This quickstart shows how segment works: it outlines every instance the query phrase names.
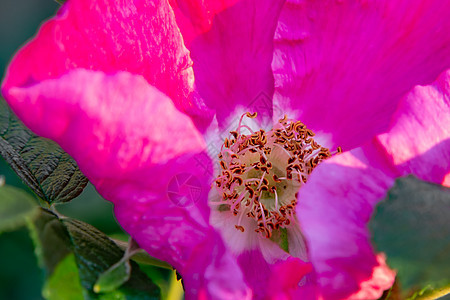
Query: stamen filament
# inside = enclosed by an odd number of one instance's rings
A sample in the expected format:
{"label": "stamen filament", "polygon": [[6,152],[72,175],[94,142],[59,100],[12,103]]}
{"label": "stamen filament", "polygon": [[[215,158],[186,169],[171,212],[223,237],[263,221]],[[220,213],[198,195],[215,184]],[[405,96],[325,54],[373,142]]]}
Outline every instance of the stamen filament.
{"label": "stamen filament", "polygon": [[[230,131],[229,137],[225,139],[219,155],[221,172],[216,178],[213,184],[223,198],[221,202],[211,202],[211,206],[222,212],[229,211],[238,218],[235,228],[243,233],[246,229],[241,225],[244,215],[255,221],[255,230],[268,238],[272,236],[272,231],[287,227],[294,221],[298,190],[307,182],[309,175],[318,164],[335,154],[342,153],[340,146],[332,153],[327,149],[318,144],[313,138],[315,134],[301,122],[290,119],[286,116],[275,124],[272,130],[266,132],[265,130],[254,131],[248,126],[242,123],[244,116],[255,118],[256,114],[245,113],[241,117],[236,131]],[[247,129],[251,134],[240,134],[243,128]],[[229,205],[226,209],[222,210],[220,205]]]}

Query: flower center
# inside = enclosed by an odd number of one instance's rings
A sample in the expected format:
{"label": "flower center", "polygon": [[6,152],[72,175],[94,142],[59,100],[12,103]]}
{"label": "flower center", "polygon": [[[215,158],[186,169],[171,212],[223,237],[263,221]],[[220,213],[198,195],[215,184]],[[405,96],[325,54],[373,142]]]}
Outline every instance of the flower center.
{"label": "flower center", "polygon": [[[272,236],[273,230],[286,227],[294,217],[298,191],[307,180],[313,169],[322,161],[332,156],[329,150],[318,144],[313,138],[315,134],[300,121],[290,120],[286,116],[278,121],[271,131],[266,132],[262,129],[256,132],[242,123],[243,117],[255,118],[256,114],[247,113],[242,115],[237,130],[230,132],[230,137],[226,138],[219,155],[221,171],[215,182],[216,187],[222,197],[219,202],[215,202],[219,211],[231,211],[235,216],[239,215],[236,229],[243,232],[247,229],[252,229],[268,238]],[[247,217],[255,220],[255,228],[245,228],[241,224],[242,217]],[[250,134],[241,134],[242,129],[248,130]],[[342,151],[338,146],[337,153]]]}

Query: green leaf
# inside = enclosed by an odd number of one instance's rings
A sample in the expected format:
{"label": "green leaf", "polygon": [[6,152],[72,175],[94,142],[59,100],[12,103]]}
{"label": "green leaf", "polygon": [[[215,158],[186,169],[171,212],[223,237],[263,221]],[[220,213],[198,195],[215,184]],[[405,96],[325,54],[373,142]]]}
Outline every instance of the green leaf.
{"label": "green leaf", "polygon": [[398,277],[401,287],[405,294],[421,290],[428,286],[433,289],[450,285],[450,219],[449,215],[450,207],[450,189],[434,184],[422,181],[412,176],[397,179],[394,186],[389,192],[386,199],[378,204],[369,225],[377,250],[386,253],[389,265],[398,271]]}
{"label": "green leaf", "polygon": [[82,192],[88,181],[78,168],[74,160],[55,143],[47,139],[37,136],[24,126],[12,112],[9,108],[4,100],[0,98],[0,154],[10,166],[27,185],[43,200],[50,204],[70,201]]}
{"label": "green leaf", "polygon": [[432,300],[436,299],[445,300],[449,300],[450,298],[450,286],[441,288],[433,288],[429,285],[428,285],[422,289],[415,292],[410,296],[406,299],[409,300]]}
{"label": "green leaf", "polygon": [[[77,220],[69,219],[62,219],[63,223],[66,227],[70,235],[79,271],[82,286],[90,292],[90,297],[96,297],[94,291],[94,286],[100,276],[112,266],[122,259],[124,252],[111,240],[104,234],[90,225]],[[131,267],[131,275],[128,281],[120,287],[119,291],[127,296],[122,299],[159,299],[160,295],[159,289],[139,268],[135,262],[130,261]],[[116,291],[114,295],[118,295]]]}
{"label": "green leaf", "polygon": [[[128,272],[129,280],[125,280],[122,276],[113,283],[109,282],[110,286],[105,289],[101,287],[99,294],[94,292],[94,286],[100,276],[110,269],[123,258],[124,252],[111,240],[105,234],[88,224],[74,219],[58,217],[55,213],[41,208],[39,217],[30,224],[31,234],[35,243],[39,260],[47,272],[49,282],[44,290],[44,294],[49,292],[49,288],[54,287],[57,283],[49,281],[54,277],[62,279],[63,275],[55,275],[62,262],[70,255],[74,255],[78,274],[83,293],[85,299],[159,299],[160,293],[159,288],[141,271],[136,263],[130,262],[130,272]],[[53,291],[54,294],[60,291]],[[65,284],[62,280],[61,284]]]}
{"label": "green leaf", "polygon": [[71,247],[71,240],[66,228],[60,221],[56,214],[46,209],[39,209],[38,217],[32,222],[29,223],[30,234],[35,246],[35,251],[40,265],[46,272],[47,276],[50,276],[53,272],[56,266],[68,255],[72,252]]}
{"label": "green leaf", "polygon": [[37,208],[36,202],[33,197],[24,191],[14,187],[10,186],[0,186],[0,232],[14,230],[26,224],[27,218],[34,218],[38,211],[37,212],[38,206]]}
{"label": "green leaf", "polygon": [[42,293],[45,298],[49,300],[59,300],[63,299],[68,300],[84,300],[83,289],[80,283],[77,266],[75,260],[73,253],[72,253],[63,258],[56,267],[53,273],[47,281],[45,285]]}
{"label": "green leaf", "polygon": [[111,292],[119,287],[129,279],[131,271],[131,267],[128,260],[123,261],[121,260],[99,276],[99,277],[93,288],[94,292],[98,293],[103,292]]}

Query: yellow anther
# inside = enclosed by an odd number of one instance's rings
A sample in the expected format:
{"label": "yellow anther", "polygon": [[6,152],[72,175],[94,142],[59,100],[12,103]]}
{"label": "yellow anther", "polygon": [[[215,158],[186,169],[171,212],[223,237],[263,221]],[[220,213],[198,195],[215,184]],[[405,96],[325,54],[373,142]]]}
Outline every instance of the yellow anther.
{"label": "yellow anther", "polygon": [[257,117],[257,112],[251,113],[247,112],[246,115],[248,117],[252,119]]}

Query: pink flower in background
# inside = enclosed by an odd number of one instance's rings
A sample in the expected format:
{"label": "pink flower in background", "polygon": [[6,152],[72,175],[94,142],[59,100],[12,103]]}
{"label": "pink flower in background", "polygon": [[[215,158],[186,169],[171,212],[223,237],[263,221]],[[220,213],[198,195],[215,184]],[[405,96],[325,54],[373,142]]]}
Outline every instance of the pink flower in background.
{"label": "pink flower in background", "polygon": [[[255,1],[165,1],[69,0],[54,18],[43,25],[35,38],[19,51],[12,61],[2,85],[2,93],[19,117],[36,133],[57,141],[78,163],[81,169],[104,197],[113,202],[118,222],[150,254],[171,264],[183,275],[187,298],[236,299],[254,298],[295,299],[375,299],[392,284],[395,274],[385,265],[383,256],[375,254],[370,244],[366,224],[377,201],[381,200],[396,177],[412,173],[425,180],[449,186],[449,108],[450,72],[443,73],[450,65],[450,1]],[[329,149],[343,148],[346,152],[320,163],[301,185],[288,224],[279,225],[286,230],[282,243],[253,230],[257,222],[243,215],[243,208],[233,217],[231,208],[223,212],[211,203],[215,189],[210,194],[214,156],[208,156],[222,150],[211,138],[231,127],[236,130],[242,111],[251,107],[260,113],[252,125],[270,130],[285,113],[291,120],[300,120],[316,133],[315,140]],[[188,193],[195,192],[194,203],[184,203],[178,195],[186,185]],[[276,209],[288,199],[280,194]],[[244,232],[234,220],[242,216]],[[268,137],[272,152],[278,146]],[[279,158],[273,157],[273,167],[279,166]],[[248,163],[250,155],[239,159]],[[267,105],[260,105],[261,94]],[[261,179],[257,191],[264,185]]]}

